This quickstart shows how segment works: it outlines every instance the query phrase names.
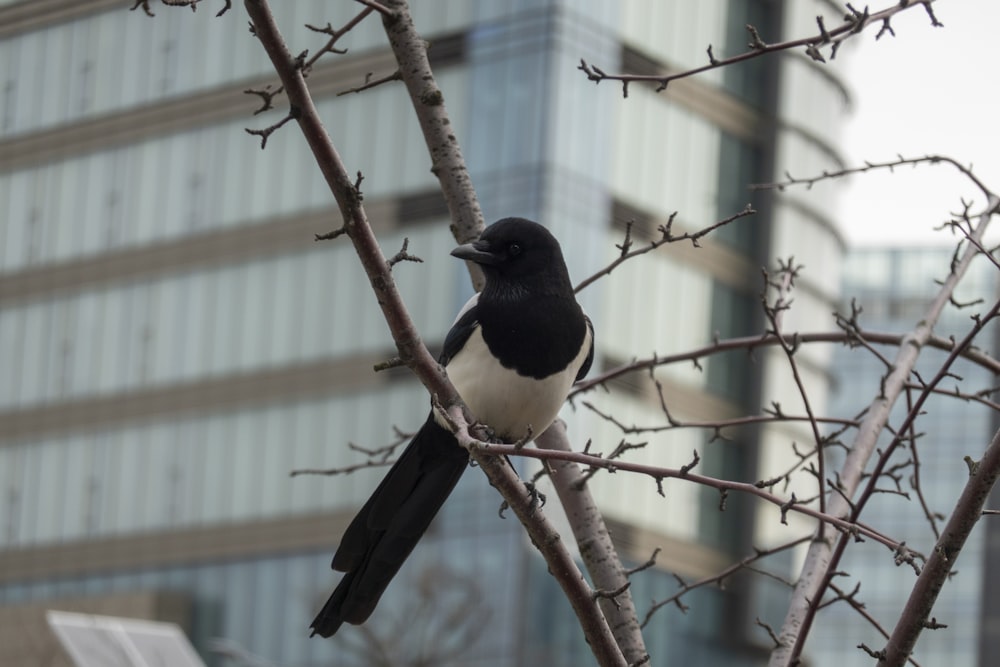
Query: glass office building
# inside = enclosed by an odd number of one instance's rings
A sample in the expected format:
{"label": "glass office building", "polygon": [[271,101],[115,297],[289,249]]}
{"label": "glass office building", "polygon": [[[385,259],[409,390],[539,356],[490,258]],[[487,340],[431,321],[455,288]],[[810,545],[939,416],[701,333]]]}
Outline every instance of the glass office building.
{"label": "glass office building", "polygon": [[[892,466],[919,460],[919,472],[909,466],[898,469],[900,488],[908,497],[892,493],[876,494],[865,509],[864,521],[923,554],[930,554],[936,539],[910,480],[918,473],[927,510],[939,516],[935,523],[941,531],[969,477],[965,456],[979,459],[997,428],[996,416],[987,405],[953,396],[931,396],[916,424],[916,457],[909,444],[892,457]],[[989,547],[994,521],[984,519],[973,531],[954,567],[956,574],[945,583],[931,615],[947,628],[923,631],[913,657],[921,665],[994,665],[996,603],[991,602],[986,589],[996,562],[996,546]],[[905,333],[921,320],[942,279],[948,274],[954,248],[889,247],[852,250],[844,262],[844,298],[855,298],[863,308],[860,321],[865,330]],[[917,578],[909,566],[893,567],[892,554],[870,542],[850,546],[839,569],[849,574],[837,583],[848,592],[860,583],[857,597],[868,613],[890,633]],[[871,624],[844,602],[823,609],[812,635],[809,654],[817,667],[831,667],[869,660],[856,646],[862,643],[879,650],[886,641]],[[885,366],[862,349],[839,348],[834,355],[831,412],[841,416],[856,415],[872,398]],[[954,299],[966,307],[947,306],[934,334],[961,340],[972,327],[971,316],[989,309],[1000,295],[997,268],[981,256],[973,262]],[[996,387],[995,374],[969,361],[958,358],[940,388],[971,394]],[[926,383],[934,377],[948,353],[925,347],[916,369]],[[995,355],[996,326],[989,326],[976,341],[976,347]],[[905,400],[891,414],[889,425],[898,425],[906,414]],[[881,447],[888,445],[890,435],[884,434]],[[893,489],[888,479],[880,487]]]}
{"label": "glass office building", "polygon": [[[210,638],[223,636],[280,665],[367,664],[382,651],[394,665],[424,654],[433,665],[579,664],[587,652],[571,613],[514,520],[497,519],[498,497],[476,471],[469,472],[363,633],[348,628],[334,642],[307,638],[308,623],[337,580],[328,563],[338,536],[382,473],[377,468],[345,476],[288,476],[291,470],[342,467],[363,458],[347,444],[375,447],[419,426],[428,408],[424,390],[406,371],[371,372],[394,348],[347,242],[313,243],[313,235],[339,226],[339,214],[302,138],[291,124],[269,139],[266,152],[244,130],[278,121],[282,108],[253,117],[258,100],[242,93],[276,81],[239,5],[218,19],[209,0],[196,12],[150,3],[155,19],[119,0],[0,0],[0,649],[0,663],[60,659],[39,614],[47,608],[179,621],[211,665]],[[576,68],[581,58],[609,72],[656,73],[702,65],[710,43],[717,57],[745,50],[749,22],[768,40],[811,32],[830,3],[729,0],[697,2],[413,2],[413,6],[488,220],[517,214],[542,221],[560,238],[575,280],[613,260],[629,219],[637,242],[652,238],[676,210],[674,232],[697,230],[753,204],[760,212],[692,244],[676,244],[624,266],[580,295],[597,326],[597,370],[649,354],[681,351],[722,336],[760,332],[760,266],[791,255],[806,266],[788,328],[827,315],[836,299],[842,241],[831,220],[835,183],[804,192],[750,192],[746,187],[787,169],[802,175],[841,166],[835,146],[849,97],[835,70],[794,52],[675,82],[664,94],[636,83],[625,100],[616,83],[591,84]],[[454,244],[423,142],[402,86],[390,84],[347,97],[336,94],[395,69],[379,23],[372,16],[343,39],[348,54],[320,59],[308,80],[330,133],[350,170],[361,170],[367,212],[388,254],[408,243],[426,263],[397,265],[396,276],[424,339],[435,348],[470,291],[463,267],[447,255]],[[637,579],[632,590],[640,609],[674,591],[672,572],[689,579],[716,572],[749,549],[781,538],[778,518],[742,502],[720,514],[717,494],[669,483],[665,502],[650,485],[599,475],[593,485],[624,557],[640,563],[661,545],[659,567]],[[780,622],[780,606],[761,611],[762,592],[744,584],[689,595],[689,613],[664,608],[645,631],[655,664],[759,664],[769,640],[751,627],[756,614]],[[753,364],[740,354],[657,372],[678,418],[707,419],[744,414],[794,390],[777,357],[763,352]],[[796,426],[735,433],[731,443],[710,442],[712,434],[693,429],[650,435],[635,459],[678,467],[698,448],[708,473],[757,480],[784,463]],[[273,2],[279,24],[296,53],[326,41],[304,25],[343,25],[360,9],[355,3]],[[651,383],[644,375],[619,383],[592,401],[630,423],[663,420]],[[609,451],[623,436],[615,427],[580,408],[566,414],[574,444]],[[821,404],[827,387],[823,351],[801,354],[808,384]]]}

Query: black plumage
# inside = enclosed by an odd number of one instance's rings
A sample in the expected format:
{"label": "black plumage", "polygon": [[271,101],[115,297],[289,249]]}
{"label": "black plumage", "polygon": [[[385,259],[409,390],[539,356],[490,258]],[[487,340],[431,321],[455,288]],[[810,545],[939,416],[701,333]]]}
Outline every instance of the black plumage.
{"label": "black plumage", "polygon": [[[586,375],[593,358],[593,332],[589,321],[576,301],[559,244],[543,226],[521,218],[505,218],[488,227],[477,241],[455,248],[453,255],[482,265],[487,280],[483,291],[468,302],[446,336],[440,362],[446,367],[449,377],[473,414],[499,438],[512,442],[532,433],[539,434],[553,422],[574,381]],[[346,573],[312,624],[313,633],[329,638],[345,622],[359,625],[369,617],[387,587],[457,483],[468,462],[468,455],[433,411],[346,530],[332,562],[333,569]]]}

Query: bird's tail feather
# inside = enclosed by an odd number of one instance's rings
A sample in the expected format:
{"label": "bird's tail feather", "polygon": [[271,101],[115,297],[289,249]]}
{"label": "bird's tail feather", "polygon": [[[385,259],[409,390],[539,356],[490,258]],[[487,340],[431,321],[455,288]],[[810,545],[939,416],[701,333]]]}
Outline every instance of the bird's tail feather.
{"label": "bird's tail feather", "polygon": [[333,559],[332,568],[346,573],[312,624],[313,635],[332,636],[343,622],[359,624],[369,617],[381,596],[453,489],[468,463],[468,455],[451,433],[436,423],[432,413],[348,527]]}

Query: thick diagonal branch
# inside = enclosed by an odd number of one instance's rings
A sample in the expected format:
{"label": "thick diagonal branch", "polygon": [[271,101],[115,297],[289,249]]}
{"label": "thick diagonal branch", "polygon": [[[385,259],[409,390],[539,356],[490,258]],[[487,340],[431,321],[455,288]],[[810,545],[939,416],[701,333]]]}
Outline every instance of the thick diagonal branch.
{"label": "thick diagonal branch", "polygon": [[[399,67],[399,74],[409,93],[432,163],[431,169],[437,178],[450,213],[453,234],[459,243],[466,243],[476,239],[484,228],[483,215],[453,126],[447,112],[444,95],[435,80],[427,54],[427,43],[421,39],[415,28],[406,2],[402,0],[388,0],[383,4],[392,11],[382,16],[384,29]],[[485,282],[482,272],[478,266],[470,262],[468,267],[475,289],[480,290]]]}
{"label": "thick diagonal branch", "polygon": [[[423,344],[399,294],[388,263],[380,248],[369,224],[357,189],[327,133],[312,100],[301,71],[279,32],[266,0],[244,0],[257,35],[268,54],[284,86],[292,111],[335,198],[343,216],[345,233],[350,239],[368,277],[400,355],[429,391],[444,406],[460,412],[469,424],[472,418],[443,370]],[[600,665],[622,666],[626,663],[585,580],[561,541],[558,532],[537,508],[518,477],[504,461],[472,450],[472,455],[522,522],[532,540],[546,559],[552,574],[563,588],[577,615],[586,637]]]}
{"label": "thick diagonal branch", "polygon": [[940,590],[954,569],[955,561],[974,527],[982,515],[984,505],[1000,473],[1000,430],[994,436],[981,460],[970,465],[970,477],[942,533],[921,572],[885,649],[885,657],[878,662],[880,667],[902,665],[911,653],[921,632],[925,627]]}
{"label": "thick diagonal branch", "polygon": [[[631,591],[627,588],[629,580],[602,515],[586,483],[586,476],[576,463],[569,461],[553,461],[549,463],[554,472],[550,476],[575,537],[579,551],[595,588],[600,590],[621,591],[613,599],[601,598],[600,605],[619,646],[629,664],[638,664],[648,657]],[[565,422],[558,420],[536,439],[538,448],[567,452],[572,451],[566,432]]]}

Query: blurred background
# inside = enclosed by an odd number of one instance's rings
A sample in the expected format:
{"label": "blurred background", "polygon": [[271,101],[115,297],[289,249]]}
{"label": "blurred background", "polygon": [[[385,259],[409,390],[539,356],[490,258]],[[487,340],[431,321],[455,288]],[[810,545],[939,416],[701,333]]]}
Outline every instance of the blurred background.
{"label": "blurred background", "polygon": [[[367,460],[360,448],[380,448],[419,426],[428,409],[425,391],[407,371],[372,372],[395,349],[348,242],[312,239],[341,225],[339,212],[294,124],[272,135],[265,150],[243,128],[263,128],[284,116],[282,97],[273,111],[253,116],[259,100],[242,92],[278,83],[239,6],[216,19],[221,3],[203,2],[197,12],[150,3],[154,18],[120,0],[0,0],[0,665],[69,665],[71,659],[46,621],[46,609],[178,623],[205,663],[278,665],[579,665],[590,661],[574,616],[514,518],[498,519],[499,498],[475,470],[468,473],[370,621],[329,641],[308,638],[308,625],[339,577],[328,568],[338,537],[384,471],[377,467],[339,476],[290,475],[291,470],[340,468]],[[413,6],[488,221],[514,214],[542,221],[561,239],[573,278],[580,281],[615,258],[629,220],[637,243],[653,239],[675,211],[674,233],[699,230],[752,205],[759,212],[708,235],[698,248],[678,242],[623,266],[579,295],[598,328],[595,372],[647,355],[682,352],[725,337],[760,333],[761,268],[791,256],[804,267],[783,325],[789,331],[829,331],[843,296],[862,295],[869,327],[908,330],[947,269],[951,250],[913,246],[905,230],[880,247],[852,249],[847,241],[890,221],[869,209],[844,209],[844,180],[781,191],[748,189],[749,184],[842,169],[855,159],[846,124],[857,107],[851,45],[825,66],[795,51],[676,81],[663,94],[634,83],[626,100],[612,81],[595,87],[576,68],[581,58],[605,71],[653,74],[689,68],[746,49],[748,22],[769,42],[815,33],[817,13],[836,26],[844,8],[824,0],[708,0],[701,2],[446,1]],[[396,69],[377,17],[369,17],[337,44],[349,53],[321,58],[308,79],[327,128],[350,171],[361,170],[367,212],[387,254],[403,245],[426,261],[396,266],[395,274],[423,338],[435,350],[471,289],[463,265],[453,259],[447,212],[403,86],[390,83],[359,94],[336,95]],[[668,482],[664,501],[653,483],[617,474],[591,482],[621,554],[633,566],[661,548],[656,567],[636,576],[631,590],[641,614],[684,582],[710,577],[744,556],[808,534],[809,524],[733,497],[721,513],[717,491]],[[767,561],[774,578],[741,575],[696,590],[652,616],[644,634],[655,665],[764,665],[772,643],[755,618],[780,627],[800,552],[789,549]],[[575,447],[607,452],[623,441],[649,443],[630,459],[678,468],[699,451],[701,473],[749,481],[769,478],[796,463],[788,443],[813,440],[803,421],[727,430],[724,442],[700,428],[629,435],[579,405],[564,411]],[[803,407],[781,352],[722,354],[655,373],[677,419],[706,422],[756,413],[775,400],[794,415]],[[954,586],[947,586],[939,620],[953,624],[921,640],[926,664],[986,665],[998,613],[981,591],[990,575],[984,533],[975,533]],[[813,407],[851,417],[872,399],[882,369],[860,353],[814,345],[797,356]],[[937,510],[947,512],[963,481],[963,455],[979,452],[993,431],[984,408],[950,400],[937,407],[930,492]],[[824,612],[806,651],[812,665],[861,664],[860,642],[881,645],[870,625],[843,602]],[[864,597],[890,630],[914,577],[881,548],[861,544],[852,553]],[[319,49],[327,39],[304,26],[344,25],[362,9],[356,2],[273,2],[277,20],[293,52]],[[635,373],[586,398],[627,425],[664,422],[652,378]],[[894,496],[869,521],[924,552],[934,542],[920,509]],[[962,298],[995,298],[996,272],[978,263]],[[939,333],[963,332],[969,313],[955,311]]]}

